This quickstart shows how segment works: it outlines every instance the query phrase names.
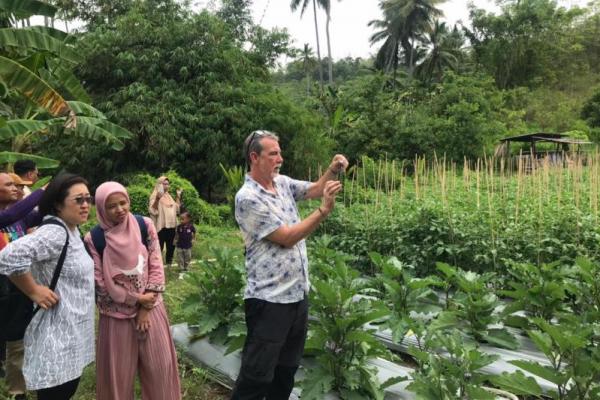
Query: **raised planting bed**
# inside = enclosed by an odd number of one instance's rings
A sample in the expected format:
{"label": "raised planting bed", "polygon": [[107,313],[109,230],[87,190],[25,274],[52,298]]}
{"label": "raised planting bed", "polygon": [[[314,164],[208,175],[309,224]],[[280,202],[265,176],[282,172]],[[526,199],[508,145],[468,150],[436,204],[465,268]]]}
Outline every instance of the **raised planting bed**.
{"label": "raised planting bed", "polygon": [[[480,344],[478,348],[481,352],[492,355],[498,355],[500,358],[482,369],[482,372],[495,375],[500,375],[504,372],[510,373],[518,371],[522,371],[526,376],[530,376],[534,378],[545,392],[557,389],[557,386],[551,382],[529,373],[508,362],[511,360],[525,360],[537,362],[543,365],[550,365],[548,361],[544,355],[535,350],[527,351],[513,351]],[[408,349],[410,345],[417,346],[417,341],[416,336],[411,334],[407,335],[401,343],[395,343],[392,339],[392,333],[388,328],[374,333],[375,337],[391,350],[405,354],[408,354]],[[370,328],[375,328],[371,325]]]}
{"label": "raised planting bed", "polygon": [[[188,355],[204,367],[214,372],[218,378],[218,382],[227,388],[232,388],[237,377],[241,363],[241,353],[238,351],[225,355],[226,347],[213,344],[206,338],[190,342],[192,332],[187,324],[179,324],[171,327],[172,334],[177,345],[183,348]],[[377,369],[377,377],[382,382],[394,377],[404,377],[409,378],[413,369],[393,363],[384,359],[378,358],[370,360],[369,364]],[[415,394],[405,389],[410,381],[404,381],[386,388],[385,395],[385,400],[411,400],[416,399]],[[296,377],[298,381],[302,380],[307,369],[314,365],[315,360],[310,358],[304,358]],[[491,388],[485,389],[495,394],[497,400],[518,400],[517,397],[507,392]],[[289,400],[297,400],[302,398],[301,391],[295,387]],[[339,396],[333,392],[323,396],[323,400],[339,400]]]}

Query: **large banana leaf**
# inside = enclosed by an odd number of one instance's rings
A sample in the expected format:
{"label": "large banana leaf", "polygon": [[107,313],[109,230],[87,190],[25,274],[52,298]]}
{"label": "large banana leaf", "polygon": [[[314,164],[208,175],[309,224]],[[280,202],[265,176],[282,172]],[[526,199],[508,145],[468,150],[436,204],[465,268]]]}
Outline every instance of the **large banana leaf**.
{"label": "large banana leaf", "polygon": [[33,26],[25,28],[28,30],[38,32],[52,37],[62,42],[68,43],[72,43],[76,42],[76,37],[58,29],[50,27],[44,26]]}
{"label": "large banana leaf", "polygon": [[49,4],[35,0],[0,0],[0,10],[12,14],[18,15],[22,18],[29,16],[37,15],[49,17],[54,17],[57,10],[57,8]]}
{"label": "large banana leaf", "polygon": [[91,102],[91,99],[79,80],[73,73],[72,71],[54,60],[47,60],[49,70],[40,70],[40,75],[49,82],[56,84],[52,85],[57,88],[62,87],[75,99],[82,102]]}
{"label": "large banana leaf", "polygon": [[27,28],[2,28],[0,31],[0,46],[5,47],[14,47],[20,50],[35,50],[48,52],[53,54],[62,59],[75,63],[80,62],[82,58],[75,50],[64,42],[54,38],[52,36],[42,33],[37,30],[31,30]]}
{"label": "large banana leaf", "polygon": [[6,83],[9,88],[17,90],[39,106],[45,109],[51,114],[55,116],[62,116],[71,113],[71,109],[65,100],[51,87],[46,82],[26,68],[18,63],[6,57],[0,56],[0,78]]}
{"label": "large banana leaf", "polygon": [[80,137],[86,138],[96,142],[103,141],[110,145],[114,150],[119,151],[124,148],[123,142],[113,134],[100,125],[96,125],[83,117],[78,117],[77,127],[74,129],[66,131],[74,134]]}
{"label": "large banana leaf", "polygon": [[58,167],[60,163],[59,161],[43,157],[28,154],[9,152],[5,151],[0,153],[0,164],[9,163],[14,163],[19,160],[26,159],[32,160],[36,163],[37,167],[41,169],[50,168],[54,168]]}
{"label": "large banana leaf", "polygon": [[13,138],[19,135],[25,134],[29,132],[35,132],[45,130],[52,126],[64,124],[65,118],[56,118],[44,121],[24,119],[25,120],[14,120],[6,121],[6,124],[0,128],[0,140],[4,140]]}
{"label": "large banana leaf", "polygon": [[[130,139],[131,133],[125,129],[106,120],[98,118],[77,116],[77,125],[73,128],[69,128],[64,132],[95,141],[103,141],[110,144],[114,150],[121,150],[124,146],[122,139]],[[66,118],[63,117],[46,120],[16,120],[6,121],[4,125],[0,125],[0,140],[13,139],[11,138],[31,132],[38,132],[51,129],[55,133],[65,124]]]}
{"label": "large banana leaf", "polygon": [[43,52],[35,52],[30,54],[25,58],[20,59],[14,61],[17,61],[24,67],[35,73],[41,69],[45,67],[46,64],[47,54]]}
{"label": "large banana leaf", "polygon": [[95,108],[89,104],[83,102],[77,101],[67,101],[70,108],[74,111],[76,115],[81,116],[93,117],[102,119],[106,119],[105,115],[100,111]]}
{"label": "large banana leaf", "polygon": [[116,138],[123,139],[128,139],[132,137],[132,134],[128,130],[105,119],[98,118],[77,116],[78,123],[85,123],[92,124],[98,126],[107,131]]}

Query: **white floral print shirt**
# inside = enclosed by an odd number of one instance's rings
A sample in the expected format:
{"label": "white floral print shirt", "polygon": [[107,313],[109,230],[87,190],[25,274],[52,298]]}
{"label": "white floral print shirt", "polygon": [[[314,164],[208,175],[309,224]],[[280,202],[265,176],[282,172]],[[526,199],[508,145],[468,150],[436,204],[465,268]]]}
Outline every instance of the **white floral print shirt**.
{"label": "white floral print shirt", "polygon": [[246,175],[245,182],[241,189],[237,192],[235,200],[235,216],[241,230],[246,248],[246,259],[247,281],[244,297],[264,300],[275,303],[291,303],[301,301],[309,290],[308,263],[305,239],[288,249],[265,238],[283,225],[293,225],[299,223],[300,219],[296,202],[305,198],[311,182],[295,180],[283,175],[275,176],[274,183],[277,194],[270,193],[248,175]]}

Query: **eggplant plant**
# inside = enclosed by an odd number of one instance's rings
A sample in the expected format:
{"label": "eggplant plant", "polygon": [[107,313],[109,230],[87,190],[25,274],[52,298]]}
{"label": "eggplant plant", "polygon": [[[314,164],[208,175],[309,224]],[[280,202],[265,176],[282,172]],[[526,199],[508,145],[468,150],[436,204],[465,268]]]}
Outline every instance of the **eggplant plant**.
{"label": "eggplant plant", "polygon": [[[596,338],[598,337],[597,326],[583,323],[578,315],[561,321],[557,324],[552,324],[540,318],[536,318],[532,321],[538,329],[528,330],[529,336],[536,346],[546,357],[551,366],[542,365],[536,362],[523,360],[512,360],[511,363],[520,368],[553,383],[557,386],[557,390],[547,394],[552,398],[559,400],[600,400],[600,350]],[[501,382],[495,382],[501,386],[503,386]],[[533,392],[524,394],[535,395]]]}
{"label": "eggplant plant", "polygon": [[511,349],[518,349],[518,343],[515,337],[500,325],[500,317],[496,311],[501,302],[491,289],[495,274],[491,273],[478,274],[470,271],[464,271],[444,263],[437,263],[437,268],[443,275],[456,289],[455,294],[449,299],[450,305],[448,310],[440,314],[434,324],[440,327],[453,327],[461,330],[480,342],[486,342],[499,347]]}
{"label": "eggplant plant", "polygon": [[317,323],[311,324],[305,348],[305,354],[316,356],[316,366],[310,369],[301,384],[303,400],[321,400],[324,394],[332,390],[337,391],[342,399],[372,399],[383,400],[383,388],[398,381],[394,380],[382,384],[378,381],[375,369],[367,364],[368,360],[375,357],[392,357],[388,350],[374,337],[373,330],[365,329],[364,325],[387,316],[390,312],[381,301],[359,295],[361,286],[359,273],[346,265],[343,255],[330,254],[329,262],[320,264],[321,278],[313,277],[310,300],[311,304],[311,315],[317,318]]}
{"label": "eggplant plant", "polygon": [[600,263],[594,263],[588,259],[584,258],[578,258],[574,267],[576,278],[577,293],[574,297],[573,306],[574,313],[583,317],[586,322],[600,322]]}
{"label": "eggplant plant", "polygon": [[227,353],[240,349],[243,345],[246,334],[243,307],[243,294],[245,270],[243,256],[235,251],[225,247],[210,247],[213,258],[200,261],[202,267],[187,274],[185,279],[198,290],[185,297],[182,307],[189,325],[198,327],[192,339],[199,339],[208,335],[212,343],[228,345]]}
{"label": "eggplant plant", "polygon": [[573,282],[573,269],[557,262],[538,265],[531,264],[513,263],[509,264],[508,272],[513,279],[508,283],[512,290],[504,290],[499,292],[515,300],[504,309],[505,320],[507,324],[523,328],[527,328],[531,326],[528,318],[512,314],[517,311],[524,311],[528,317],[539,318],[549,322],[561,313],[569,311],[567,299],[571,295],[576,295],[577,289]]}
{"label": "eggplant plant", "polygon": [[441,309],[437,295],[431,288],[442,286],[442,282],[436,277],[417,278],[414,274],[414,268],[410,265],[402,263],[395,257],[384,257],[377,253],[369,253],[372,262],[381,273],[375,279],[376,285],[382,287],[384,300],[391,310],[389,319],[386,323],[392,333],[393,342],[400,343],[409,331],[419,331],[417,314],[437,314]]}
{"label": "eggplant plant", "polygon": [[474,344],[464,342],[462,335],[458,330],[451,331],[436,331],[429,333],[422,347],[411,346],[408,351],[414,358],[418,366],[412,376],[412,381],[407,388],[415,393],[418,399],[429,400],[451,400],[455,399],[476,400],[494,400],[496,396],[482,388],[483,383],[490,377],[481,372],[482,368],[495,361],[499,356],[485,354],[477,350]]}

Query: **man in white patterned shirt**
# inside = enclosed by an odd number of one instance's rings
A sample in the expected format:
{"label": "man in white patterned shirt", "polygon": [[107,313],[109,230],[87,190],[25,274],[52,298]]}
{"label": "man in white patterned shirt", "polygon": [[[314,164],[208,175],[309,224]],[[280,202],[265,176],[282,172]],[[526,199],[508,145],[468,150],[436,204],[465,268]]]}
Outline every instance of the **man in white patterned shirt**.
{"label": "man in white patterned shirt", "polygon": [[[347,168],[348,162],[343,155],[336,155],[324,175],[316,182],[299,181],[279,174],[283,160],[278,138],[274,133],[266,131],[255,131],[246,138],[244,146],[246,160],[250,168],[243,185],[236,195],[235,216],[243,235],[246,251],[247,286],[245,292],[245,312],[248,335],[244,346],[241,370],[231,400],[279,400],[288,399],[294,384],[294,376],[301,358],[307,331],[308,305],[307,298],[309,287],[307,254],[305,240],[332,211],[335,203],[335,197],[342,187],[336,176]],[[322,198],[321,205],[302,221],[299,216],[296,203],[300,200]]]}

